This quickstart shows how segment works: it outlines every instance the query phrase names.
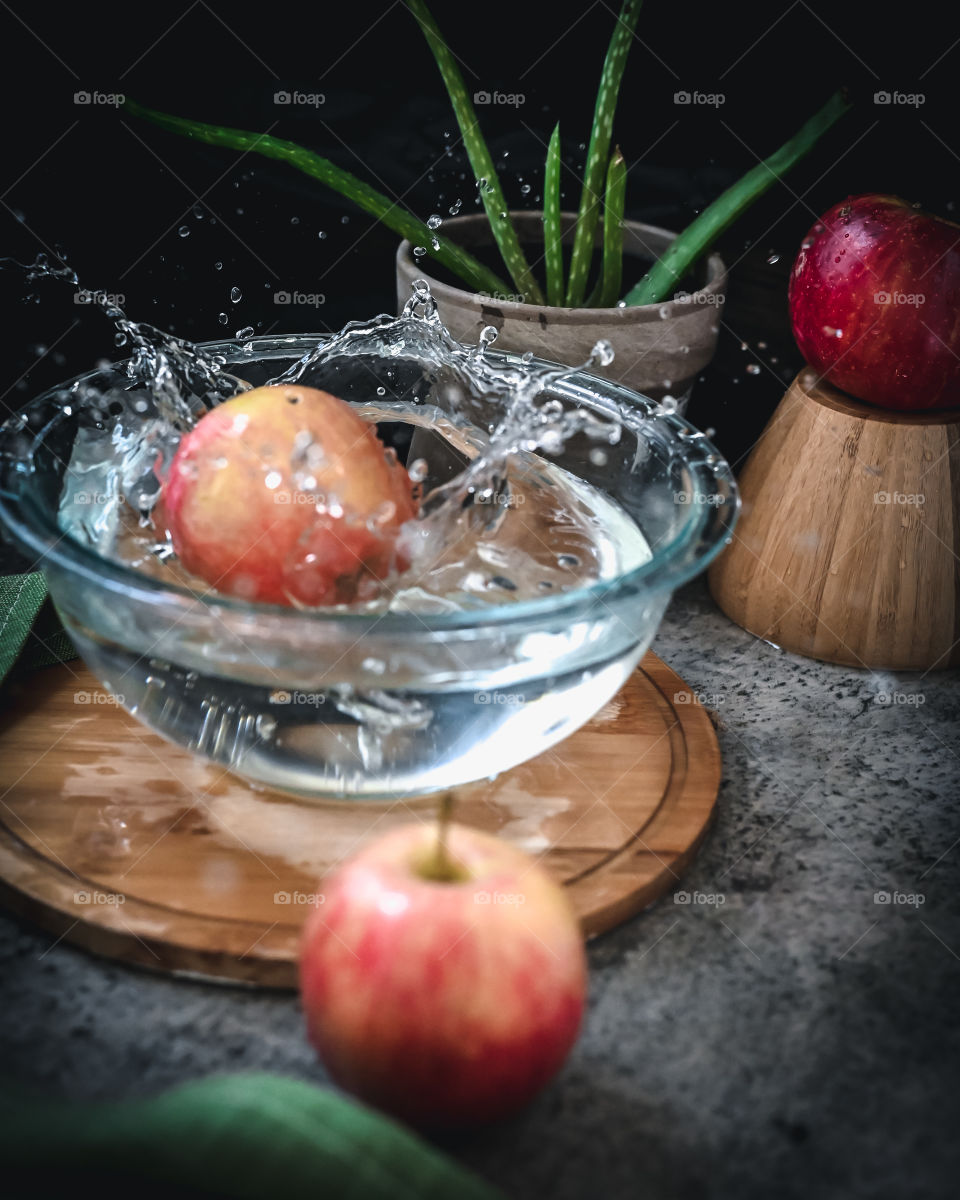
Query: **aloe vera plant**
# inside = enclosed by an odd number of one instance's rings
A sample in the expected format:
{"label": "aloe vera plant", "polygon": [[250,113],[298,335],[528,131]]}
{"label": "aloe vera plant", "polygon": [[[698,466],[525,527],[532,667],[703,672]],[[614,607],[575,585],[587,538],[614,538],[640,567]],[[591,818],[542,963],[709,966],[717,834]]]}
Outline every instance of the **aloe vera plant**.
{"label": "aloe vera plant", "polygon": [[[613,125],[621,83],[643,0],[623,0],[601,72],[566,282],[564,272],[560,202],[561,147],[559,125],[553,130],[547,151],[543,187],[545,291],[536,279],[518,238],[494,164],[456,60],[424,0],[404,0],[429,44],[446,87],[498,250],[516,291],[529,303],[574,307],[610,307],[621,293],[623,264],[623,221],[628,170],[618,147],[611,153]],[[505,293],[511,290],[501,277],[462,248],[361,179],[300,145],[264,134],[211,125],[152,110],[127,99],[126,111],[168,130],[201,141],[278,159],[316,178],[363,209],[442,264],[475,292]],[[761,195],[798,163],[850,106],[842,92],[837,92],[797,133],[708,206],[672,243],[648,272],[621,300],[624,305],[660,304],[708,251],[717,238]],[[587,286],[594,257],[598,223],[601,230],[600,273],[588,295]]]}

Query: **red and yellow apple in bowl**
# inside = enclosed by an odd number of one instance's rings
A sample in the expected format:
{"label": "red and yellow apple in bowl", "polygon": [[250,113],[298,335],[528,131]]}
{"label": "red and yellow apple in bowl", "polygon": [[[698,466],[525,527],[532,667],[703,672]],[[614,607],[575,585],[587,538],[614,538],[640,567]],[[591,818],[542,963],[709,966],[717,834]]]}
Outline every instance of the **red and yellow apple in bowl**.
{"label": "red and yellow apple in bowl", "polygon": [[223,593],[259,602],[313,606],[352,602],[376,592],[378,582],[406,564],[397,542],[400,527],[418,513],[417,489],[392,450],[382,446],[375,429],[348,404],[327,392],[298,385],[273,385],[247,391],[209,410],[181,440],[170,465],[154,515],[154,524],[169,537],[182,566]]}

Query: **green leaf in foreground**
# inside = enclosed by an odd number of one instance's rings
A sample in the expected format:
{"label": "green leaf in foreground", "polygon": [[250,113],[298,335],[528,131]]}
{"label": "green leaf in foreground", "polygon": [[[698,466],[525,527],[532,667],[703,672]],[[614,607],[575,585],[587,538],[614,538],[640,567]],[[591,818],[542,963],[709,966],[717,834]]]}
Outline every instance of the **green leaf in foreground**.
{"label": "green leaf in foreground", "polygon": [[[123,107],[131,115],[145,119],[167,130],[205,143],[258,154],[282,161],[319,180],[375,217],[400,236],[426,248],[428,254],[453,272],[473,290],[493,293],[510,291],[506,283],[461,247],[434,231],[408,211],[363,181],[319,155],[295,143],[263,134],[201,123],[150,109],[128,98]],[[435,239],[440,248],[432,247]]]}
{"label": "green leaf in foreground", "polygon": [[0,1096],[0,1159],[7,1188],[26,1180],[29,1189],[8,1193],[37,1200],[78,1193],[85,1181],[108,1185],[101,1195],[205,1195],[258,1200],[433,1200],[503,1200],[500,1194],[409,1130],[334,1092],[277,1075],[254,1073],[199,1080],[148,1099],[99,1104],[39,1101],[5,1085]]}
{"label": "green leaf in foreground", "polygon": [[564,301],[563,259],[560,196],[561,150],[559,122],[551,134],[545,165],[543,223],[547,289],[547,303],[551,306],[562,306]]}
{"label": "green leaf in foreground", "polygon": [[598,90],[593,124],[584,172],[584,180],[571,259],[566,298],[567,306],[576,307],[583,303],[593,253],[605,174],[607,170],[615,111],[626,60],[638,19],[642,0],[624,0],[608,49]]}
{"label": "green leaf in foreground", "polygon": [[406,4],[421,27],[436,60],[445,84],[474,174],[479,182],[480,195],[495,239],[504,262],[518,291],[527,303],[544,304],[543,294],[531,271],[508,213],[506,201],[487,145],[480,129],[472,101],[456,62],[424,0],[406,0]]}
{"label": "green leaf in foreground", "polygon": [[799,131],[768,158],[753,168],[707,207],[671,244],[651,269],[624,298],[628,306],[658,303],[665,299],[721,234],[754,202],[809,152],[823,135],[851,107],[842,91],[838,91]]}

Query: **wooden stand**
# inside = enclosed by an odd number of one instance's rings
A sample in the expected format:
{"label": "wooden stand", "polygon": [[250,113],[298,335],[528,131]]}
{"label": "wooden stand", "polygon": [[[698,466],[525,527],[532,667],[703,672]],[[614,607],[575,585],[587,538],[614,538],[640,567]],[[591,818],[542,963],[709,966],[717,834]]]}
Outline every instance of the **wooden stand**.
{"label": "wooden stand", "polygon": [[[166,742],[108,699],[83,665],[74,663],[29,675],[0,718],[0,902],[62,938],[101,954],[155,969],[269,986],[294,987],[301,925],[318,901],[324,876],[364,841],[403,822],[436,820],[436,796],[390,804],[363,803],[315,804],[252,789],[230,773]],[[710,719],[683,681],[650,652],[623,688],[592,720],[563,743],[494,779],[456,790],[456,820],[497,834],[527,850],[563,884],[587,936],[609,929],[677,887],[712,818],[721,774],[720,750]]]}
{"label": "wooden stand", "polygon": [[722,611],[743,628],[786,649],[821,660],[876,669],[934,669],[960,664],[960,410],[920,414],[887,412],[863,405],[824,383],[808,367],[794,380],[753,450],[739,479],[744,511],[733,541],[708,572],[711,591]]}

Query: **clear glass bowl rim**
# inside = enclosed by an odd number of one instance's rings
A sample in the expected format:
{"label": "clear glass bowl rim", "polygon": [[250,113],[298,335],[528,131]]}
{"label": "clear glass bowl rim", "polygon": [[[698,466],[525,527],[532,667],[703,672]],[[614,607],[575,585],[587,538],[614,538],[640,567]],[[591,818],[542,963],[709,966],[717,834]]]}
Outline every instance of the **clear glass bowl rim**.
{"label": "clear glass bowl rim", "polygon": [[[50,563],[127,597],[132,593],[147,602],[165,597],[244,614],[268,613],[275,619],[345,622],[358,633],[375,625],[380,632],[416,632],[530,622],[539,618],[575,617],[596,603],[607,603],[631,595],[671,591],[701,572],[722,549],[736,523],[740,502],[733,470],[708,439],[678,413],[657,417],[658,434],[668,435],[682,447],[681,456],[705,495],[719,495],[720,503],[691,505],[689,517],[677,534],[642,565],[624,574],[583,587],[530,600],[451,613],[392,612],[348,612],[340,610],[306,609],[248,601],[214,592],[200,593],[156,579],[102,557],[62,532],[54,515],[31,503],[22,486],[29,473],[20,474],[18,493],[0,486],[0,518],[21,542],[38,555],[39,570]],[[594,398],[652,413],[656,402],[619,384],[582,371],[572,370],[570,376],[550,388],[561,397],[567,388],[587,387]],[[252,358],[263,355],[296,357],[328,338],[329,334],[254,335]],[[197,344],[205,351],[226,356],[228,368],[242,365],[238,340],[216,340]],[[33,402],[38,403],[100,373],[92,370],[45,391]],[[491,358],[519,364],[518,355],[489,351]],[[51,427],[49,421],[33,438],[37,446]],[[535,365],[556,365],[534,357]]]}

